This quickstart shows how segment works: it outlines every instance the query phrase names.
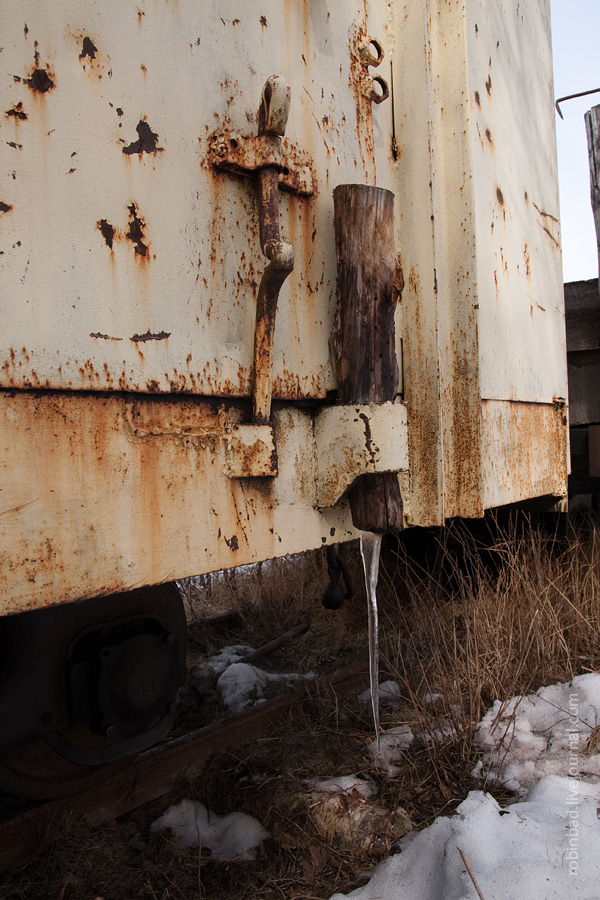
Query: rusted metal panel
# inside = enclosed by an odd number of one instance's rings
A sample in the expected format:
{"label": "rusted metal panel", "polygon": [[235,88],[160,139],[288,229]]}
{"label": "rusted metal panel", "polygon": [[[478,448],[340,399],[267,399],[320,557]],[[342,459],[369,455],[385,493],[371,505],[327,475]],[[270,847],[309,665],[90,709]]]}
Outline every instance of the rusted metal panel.
{"label": "rusted metal panel", "polygon": [[248,396],[251,390],[254,308],[265,261],[260,248],[254,180],[217,170],[212,164],[211,142],[216,129],[245,138],[256,135],[256,115],[265,78],[280,71],[291,85],[291,107],[286,140],[301,168],[292,172],[304,186],[301,194],[281,193],[281,235],[295,247],[296,267],[281,293],[273,352],[273,385],[275,398],[323,398],[336,385],[328,347],[335,304],[335,283],[331,191],[338,182],[367,181],[389,187],[390,101],[375,104],[363,94],[375,71],[358,53],[370,34],[387,50],[385,3],[275,3],[267,9],[256,0],[218,0],[124,6],[116,1],[64,0],[50,7],[30,0],[7,0],[0,9],[2,109],[0,251],[3,343],[0,355],[1,387],[181,392],[223,396]]}
{"label": "rusted metal panel", "polygon": [[439,356],[437,321],[438,309],[436,266],[433,238],[434,233],[429,114],[427,103],[429,80],[427,61],[427,24],[422,4],[393,4],[390,43],[390,53],[393,59],[395,118],[395,159],[393,163],[396,225],[396,244],[400,251],[405,280],[405,285],[397,315],[397,333],[403,336],[402,351],[403,396],[408,408],[410,473],[404,477],[402,493],[407,524],[424,526],[438,524],[443,520],[443,493]]}
{"label": "rusted metal panel", "polygon": [[[180,0],[126,8],[115,0],[62,0],[51,7],[29,0],[2,3],[0,187],[0,302],[4,336],[0,352],[0,505],[5,611],[15,611],[268,558],[355,536],[340,496],[353,476],[371,464],[365,436],[315,438],[315,408],[283,406],[279,400],[327,400],[337,387],[333,335],[336,275],[332,191],[339,184],[363,183],[395,192],[396,237],[406,284],[396,315],[396,346],[407,421],[378,423],[379,465],[399,470],[406,523],[435,526],[451,515],[479,516],[487,506],[565,489],[566,424],[560,406],[566,392],[547,0],[525,6],[513,0],[429,0],[407,4],[386,0],[259,4],[257,0]],[[289,83],[291,102],[284,139],[278,126],[269,134],[256,119],[264,84],[275,72]],[[262,251],[274,239],[291,249],[277,299],[256,313],[260,282],[270,261]],[[521,456],[519,428],[531,435]]]}
{"label": "rusted metal panel", "polygon": [[408,434],[406,406],[401,403],[390,403],[336,406],[322,409],[316,416],[315,431],[317,461],[318,507],[333,507],[358,476],[368,473],[397,472],[408,470]]}
{"label": "rusted metal panel", "polygon": [[443,0],[436,0],[430,5],[428,57],[430,121],[435,268],[437,284],[443,467],[443,516],[482,516],[481,487],[481,456],[485,452],[480,439],[480,395],[477,259],[479,249],[476,242],[473,185],[474,164],[470,154],[469,130],[464,101],[471,42],[465,34],[465,16],[469,0],[448,3]]}
{"label": "rusted metal panel", "polygon": [[568,433],[565,401],[560,400],[551,405],[522,403],[503,401],[484,401],[482,405],[482,438],[488,450],[483,458],[483,483],[486,488],[481,500],[486,508],[548,495],[565,497],[567,489],[567,449]]}
{"label": "rusted metal panel", "polygon": [[4,613],[93,596],[288,554],[356,536],[346,506],[318,511],[313,419],[309,412],[287,408],[274,411],[274,429],[277,436],[278,477],[232,479],[224,476],[230,461],[230,442],[248,411],[238,404],[226,405],[189,398],[153,398],[65,393],[0,392],[0,594]]}
{"label": "rusted metal panel", "polygon": [[[407,200],[400,208],[399,239],[407,285],[402,304],[405,399],[409,409],[411,466],[405,497],[408,522],[436,525],[449,516],[477,516],[499,495],[516,502],[530,468],[513,454],[514,499],[493,483],[498,471],[490,462],[498,444],[483,425],[482,402],[493,399],[544,404],[551,410],[554,398],[567,398],[551,64],[549,2],[524,5],[513,0],[488,3],[481,0],[433,0],[424,5],[397,5],[393,47],[397,94],[398,160],[395,167],[397,196]],[[555,458],[555,430],[537,441],[540,454]],[[564,487],[565,461],[556,470],[556,494]]]}

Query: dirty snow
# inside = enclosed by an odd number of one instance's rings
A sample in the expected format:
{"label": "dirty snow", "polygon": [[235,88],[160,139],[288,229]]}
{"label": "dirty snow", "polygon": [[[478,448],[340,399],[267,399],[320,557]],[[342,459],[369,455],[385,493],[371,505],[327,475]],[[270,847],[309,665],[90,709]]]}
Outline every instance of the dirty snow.
{"label": "dirty snow", "polygon": [[289,684],[295,681],[314,678],[314,674],[310,672],[303,675],[295,673],[275,673],[266,671],[256,666],[240,661],[254,651],[252,647],[245,645],[232,645],[224,648],[208,660],[204,665],[196,667],[193,671],[193,677],[201,682],[205,677],[221,673],[216,684],[216,689],[221,695],[225,707],[232,712],[236,712],[263,700],[267,685],[275,683]]}
{"label": "dirty snow", "polygon": [[256,859],[256,853],[265,839],[271,836],[258,820],[244,813],[235,812],[225,816],[220,816],[210,811],[200,802],[184,799],[178,804],[172,806],[160,817],[151,824],[151,831],[169,829],[178,843],[182,846],[188,848],[200,846],[210,850],[212,859],[219,861],[240,861]]}
{"label": "dirty snow", "polygon": [[[396,851],[372,870],[368,884],[346,895],[354,900],[440,900],[548,900],[573,896],[585,900],[600,900],[600,760],[596,744],[600,744],[600,675],[592,674],[576,677],[571,683],[548,686],[527,697],[516,697],[506,704],[495,703],[478,726],[476,739],[484,755],[474,774],[513,788],[520,796],[504,810],[490,794],[473,789],[451,816],[441,817],[421,832],[412,832],[394,844]],[[182,845],[207,847],[216,860],[252,860],[269,832],[255,819],[241,812],[220,817],[196,802],[186,800],[171,808],[152,825],[153,831],[168,827]],[[371,783],[362,777],[345,776],[310,781],[319,791],[371,792]],[[406,752],[413,738],[409,728],[402,726],[381,737],[395,739],[398,752]],[[329,900],[342,900],[343,895],[337,893]]]}
{"label": "dirty snow", "polygon": [[503,705],[497,700],[486,714],[477,728],[475,740],[484,753],[474,772],[475,776],[485,780],[487,784],[495,782],[523,796],[544,775],[556,774],[574,777],[600,776],[600,757],[593,746],[593,736],[600,720],[600,674],[586,674],[574,678],[572,682],[540,688],[535,694],[525,697],[516,697]]}
{"label": "dirty snow", "polygon": [[199,669],[194,674],[200,677],[209,673],[216,673],[224,669],[232,663],[237,662],[245,656],[253,652],[253,648],[247,645],[239,644],[224,647],[217,653],[212,656],[208,661],[205,668]]}
{"label": "dirty snow", "polygon": [[[451,817],[440,817],[424,831],[409,835],[399,842],[400,852],[390,857],[375,868],[367,885],[346,895],[356,900],[476,900],[481,895],[487,900],[548,900],[552,898],[578,897],[584,900],[598,900],[600,896],[600,826],[596,811],[600,796],[600,786],[586,784],[559,776],[546,776],[531,790],[527,799],[503,810],[491,796],[480,791],[472,791]],[[479,895],[459,850],[467,861],[481,891]],[[343,895],[337,894],[330,900],[341,900]],[[577,814],[577,820],[572,817],[573,809]]]}
{"label": "dirty snow", "polygon": [[[426,830],[411,833],[396,844],[400,851],[375,867],[367,884],[347,895],[355,900],[457,900],[549,900],[553,898],[577,897],[583,900],[600,900],[600,759],[596,745],[600,737],[600,728],[596,731],[600,710],[600,675],[593,674],[576,677],[571,683],[545,687],[528,697],[518,697],[503,705],[495,703],[477,728],[477,740],[485,756],[474,772],[520,792],[516,802],[502,810],[490,794],[474,789],[450,817],[440,817]],[[343,900],[340,893],[329,900]]]}
{"label": "dirty snow", "polygon": [[265,690],[268,684],[279,683],[289,684],[291,682],[314,677],[313,673],[302,675],[295,673],[270,673],[249,664],[239,662],[229,665],[219,678],[216,688],[220,693],[225,707],[231,711],[238,711],[263,699]]}
{"label": "dirty snow", "polygon": [[364,799],[371,799],[377,795],[377,788],[373,780],[369,776],[351,775],[320,779],[316,778],[305,779],[305,782],[313,787],[317,790],[330,793],[343,793],[350,794],[356,790]]}
{"label": "dirty snow", "polygon": [[[380,704],[395,707],[400,706],[402,702],[401,695],[401,689],[398,683],[393,680],[388,680],[379,684],[378,689],[378,693]],[[358,695],[358,702],[366,704],[371,703],[371,691],[368,689]]]}
{"label": "dirty snow", "polygon": [[392,777],[399,772],[399,767],[394,764],[400,761],[414,740],[414,734],[409,726],[403,725],[389,730],[379,736],[379,740],[371,741],[368,747],[369,756],[373,765],[377,768],[386,771],[388,777]]}

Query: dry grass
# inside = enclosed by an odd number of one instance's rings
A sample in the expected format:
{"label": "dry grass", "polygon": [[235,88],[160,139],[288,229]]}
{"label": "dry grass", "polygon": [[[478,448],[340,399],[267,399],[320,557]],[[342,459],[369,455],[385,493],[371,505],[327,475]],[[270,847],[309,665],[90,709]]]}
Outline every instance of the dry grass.
{"label": "dry grass", "polygon": [[[339,611],[326,610],[318,600],[328,581],[324,550],[309,552],[188,580],[182,587],[191,627],[191,647],[194,654],[208,654],[222,647],[231,637],[230,643],[242,641],[254,647],[264,644],[301,623],[307,623],[310,629],[307,635],[287,645],[271,659],[283,666],[292,664],[297,671],[318,670],[322,675],[364,657],[366,617],[360,560],[355,545],[344,548],[357,590]],[[235,612],[237,620],[233,627],[207,631],[202,625],[206,613],[213,614],[215,610]]]}
{"label": "dry grass", "polygon": [[438,565],[430,573],[410,565],[400,547],[393,564],[384,570],[386,600],[383,613],[388,620],[383,629],[386,663],[408,689],[410,700],[423,710],[424,696],[442,692],[448,713],[453,709],[466,723],[476,723],[493,700],[531,692],[543,684],[568,680],[584,671],[596,670],[600,664],[600,650],[597,639],[600,623],[600,539],[597,531],[570,533],[566,536],[514,526],[481,553],[466,533],[461,536],[462,559],[446,551],[445,538],[440,538]]}
{"label": "dry grass", "polygon": [[[371,766],[366,747],[373,734],[368,707],[337,697],[324,680],[306,684],[307,701],[286,718],[268,738],[212,759],[203,778],[172,795],[92,833],[78,824],[57,837],[33,860],[9,876],[0,897],[22,900],[40,896],[62,900],[106,900],[191,898],[289,900],[313,900],[357,885],[361,871],[375,863],[362,852],[338,851],[317,831],[305,803],[304,777],[369,773],[379,785],[378,802],[391,809],[402,804],[419,828],[429,823],[435,815],[451,811],[474,786],[470,774],[476,760],[472,729],[494,698],[504,700],[600,667],[600,539],[595,531],[558,536],[516,525],[482,549],[468,532],[455,526],[430,543],[429,559],[411,560],[402,544],[386,548],[382,562],[379,591],[382,667],[399,682],[404,700],[400,710],[382,709],[383,730],[408,723],[417,737],[391,780]],[[200,587],[189,591],[193,652],[199,654],[229,643],[262,644],[304,620],[311,624],[309,633],[277,653],[270,665],[326,672],[366,655],[367,613],[356,546],[346,548],[356,593],[338,613],[322,609],[318,599],[328,577],[322,552],[223,575],[203,584],[213,608],[236,608],[242,625],[206,632],[200,616]],[[256,815],[274,835],[257,863],[216,864],[204,852],[179,850],[163,835],[150,835],[148,824],[181,796],[199,799],[220,815],[236,809]]]}

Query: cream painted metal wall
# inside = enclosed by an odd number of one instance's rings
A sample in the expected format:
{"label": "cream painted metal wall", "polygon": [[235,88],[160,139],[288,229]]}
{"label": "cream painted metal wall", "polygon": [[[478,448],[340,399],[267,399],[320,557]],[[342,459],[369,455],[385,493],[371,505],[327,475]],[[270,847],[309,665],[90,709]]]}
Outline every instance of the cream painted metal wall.
{"label": "cream painted metal wall", "polygon": [[405,398],[408,404],[411,448],[407,517],[414,524],[431,525],[451,516],[480,516],[486,508],[547,494],[559,496],[566,494],[566,363],[554,124],[549,2],[432,0],[396,6],[396,42],[400,159],[396,166],[396,195],[406,201],[399,204],[399,239],[408,287],[403,304]]}
{"label": "cream painted metal wall", "polygon": [[[265,261],[259,243],[254,182],[215,171],[210,161],[210,135],[223,127],[245,136],[254,134],[263,84],[273,73],[284,74],[293,92],[286,140],[298,149],[314,175],[314,193],[307,197],[281,192],[281,229],[295,250],[295,270],[280,294],[275,352],[275,396],[288,399],[323,397],[336,386],[329,347],[335,303],[332,190],[340,182],[366,182],[391,188],[389,157],[391,103],[372,108],[355,82],[356,48],[366,28],[364,3],[263,3],[234,0],[123,3],[62,0],[51,6],[34,1],[2,3],[3,50],[0,59],[3,104],[2,139],[3,200],[13,208],[2,217],[2,290],[6,303],[0,364],[2,387],[183,392],[221,396],[247,396],[251,380],[255,297]],[[370,33],[386,41],[385,5],[379,1],[368,8]],[[53,84],[43,93],[28,84],[36,68]],[[154,135],[139,153],[140,133]]]}
{"label": "cream painted metal wall", "polygon": [[[0,125],[0,507],[2,610],[15,611],[245,563],[355,537],[343,491],[360,472],[398,470],[409,524],[440,524],[450,515],[478,516],[489,506],[566,491],[566,376],[547,0],[524,5],[513,0],[385,0],[259,4],[256,0],[144,0],[131,6],[117,2],[6,0],[0,9],[2,118]],[[336,304],[332,190],[337,183],[371,183],[395,191],[397,235],[407,285],[397,315],[397,344],[403,378],[393,410],[331,407],[336,378],[331,338]],[[259,245],[256,181],[215,167],[216,135],[226,131],[230,147],[257,133],[257,113],[264,81],[274,73],[288,79],[292,100],[283,148],[305,181],[301,192],[279,191],[281,234],[294,248],[296,266],[281,290],[274,334],[274,421],[259,432],[249,423],[256,296],[266,262]],[[376,75],[394,86],[393,98],[375,104],[368,95]],[[366,64],[377,49],[374,38],[386,54],[380,66]]]}

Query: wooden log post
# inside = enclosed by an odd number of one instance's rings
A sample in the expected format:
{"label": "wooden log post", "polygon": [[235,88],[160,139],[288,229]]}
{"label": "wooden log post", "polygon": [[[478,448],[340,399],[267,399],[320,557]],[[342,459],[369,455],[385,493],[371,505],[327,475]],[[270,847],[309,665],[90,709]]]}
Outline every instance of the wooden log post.
{"label": "wooden log post", "polygon": [[[403,285],[402,271],[395,252],[393,232],[393,195],[390,191],[365,185],[339,185],[334,191],[334,216],[337,270],[337,310],[334,338],[338,359],[338,403],[374,403],[394,400],[398,389],[399,373],[395,350],[394,313]],[[403,507],[397,473],[373,474],[362,475],[349,490],[353,524],[361,530],[375,532],[400,531],[403,527]]]}
{"label": "wooden log post", "polygon": [[594,219],[597,241],[600,270],[600,106],[595,106],[585,114],[585,120],[587,137],[590,175],[591,201]]}

